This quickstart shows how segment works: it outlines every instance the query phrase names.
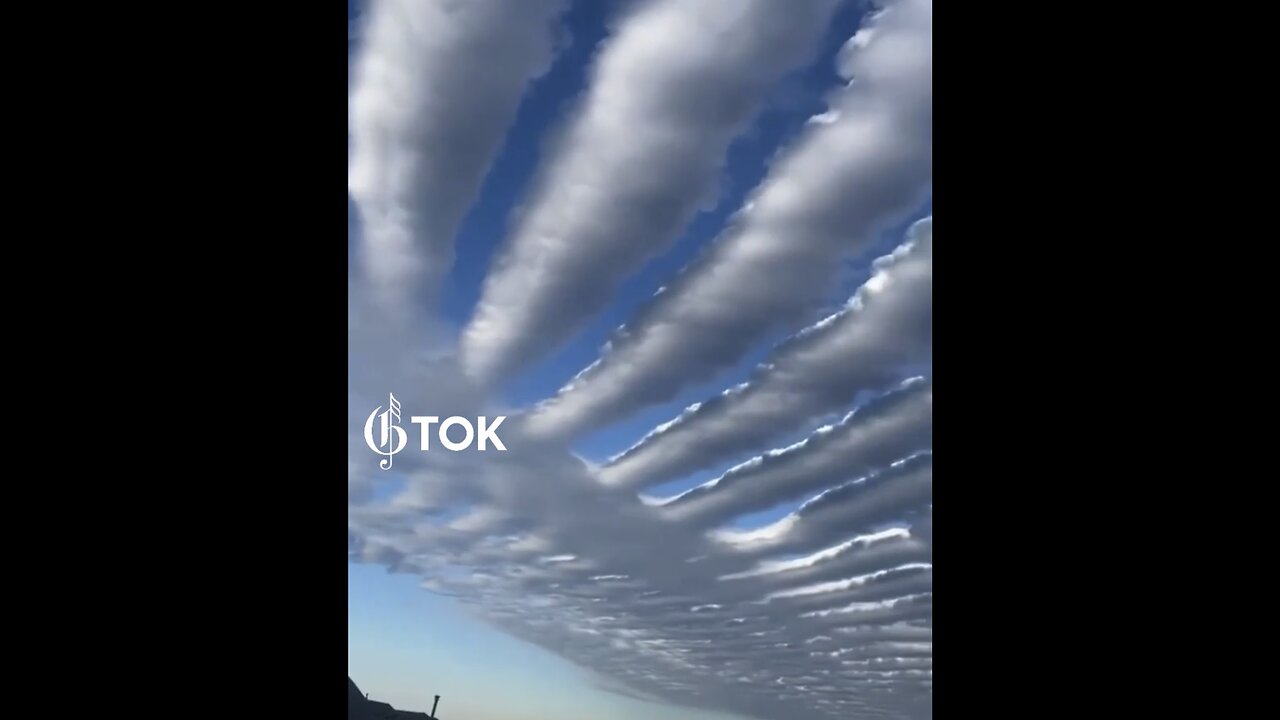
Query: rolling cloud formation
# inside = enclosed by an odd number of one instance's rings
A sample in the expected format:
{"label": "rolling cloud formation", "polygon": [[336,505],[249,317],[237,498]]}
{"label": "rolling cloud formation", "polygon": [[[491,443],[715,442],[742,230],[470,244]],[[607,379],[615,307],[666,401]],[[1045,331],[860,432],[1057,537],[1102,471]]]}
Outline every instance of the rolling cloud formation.
{"label": "rolling cloud formation", "polygon": [[364,247],[363,258],[370,281],[388,303],[433,302],[440,282],[452,263],[453,237],[505,135],[527,83],[548,68],[554,47],[553,21],[567,4],[562,0],[374,0],[361,30],[362,49],[358,56],[349,105],[350,152],[348,190],[359,209]]}
{"label": "rolling cloud formation", "polygon": [[[654,0],[629,4],[599,51],[580,96],[547,152],[462,337],[402,330],[383,309],[424,304],[448,269],[456,229],[505,135],[526,86],[552,60],[555,23],[566,5],[558,0],[385,1],[369,11],[352,91],[351,191],[360,209],[362,266],[351,283],[348,544],[351,559],[409,575],[503,631],[545,647],[596,674],[600,686],[632,697],[771,720],[932,719],[932,216],[913,223],[883,258],[866,252],[884,231],[912,217],[932,188],[932,0],[889,0],[833,58],[846,82],[830,96],[829,108],[780,151],[765,178],[712,245],[617,331],[598,359],[550,399],[515,409],[500,404],[502,376],[553,350],[607,303],[616,286],[670,244],[714,192],[726,149],[773,87],[815,52],[836,3],[823,0],[718,2]],[[385,401],[389,386],[407,407],[444,415],[509,414],[502,453],[400,453],[393,472],[380,471],[360,436],[365,415]],[[569,450],[576,438],[715,379],[776,332],[790,333],[742,383],[716,392],[637,437],[618,455],[592,463]],[[862,263],[870,277],[849,297],[834,294],[842,262]],[[841,308],[819,320],[815,311],[833,303]]]}
{"label": "rolling cloud formation", "polygon": [[683,387],[707,380],[739,359],[770,330],[796,322],[807,310],[819,304],[831,286],[840,260],[867,246],[886,225],[918,206],[930,188],[932,171],[932,3],[924,0],[893,3],[850,41],[841,52],[840,68],[849,83],[832,97],[830,111],[812,122],[809,132],[784,154],[718,242],[668,286],[626,327],[619,330],[601,358],[548,401],[529,422],[540,435],[564,437],[626,417],[637,410],[669,400]]}
{"label": "rolling cloud formation", "polygon": [[837,2],[833,0],[806,0],[780,3],[775,0],[661,0],[642,4],[624,21],[598,57],[586,95],[548,160],[504,255],[489,276],[478,309],[462,340],[463,363],[479,378],[500,378],[522,363],[546,353],[607,303],[619,282],[644,261],[667,247],[699,208],[712,200],[728,144],[743,127],[782,74],[808,59]]}

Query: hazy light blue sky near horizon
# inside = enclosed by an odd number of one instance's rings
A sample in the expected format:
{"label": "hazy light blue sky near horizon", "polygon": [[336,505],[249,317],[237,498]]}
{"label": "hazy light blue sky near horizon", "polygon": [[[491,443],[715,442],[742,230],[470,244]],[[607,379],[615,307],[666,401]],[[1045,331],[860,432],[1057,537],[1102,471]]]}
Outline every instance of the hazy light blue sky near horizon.
{"label": "hazy light blue sky near horizon", "polygon": [[[512,637],[486,624],[453,599],[424,590],[416,577],[352,561],[348,567],[348,673],[355,683],[374,698],[407,710],[429,711],[434,694],[441,694],[440,716],[447,720],[547,720],[551,718],[622,720],[661,717],[673,720],[717,720],[735,716],[650,704],[598,688],[590,672],[532,644]],[[550,355],[504,383],[500,397],[513,407],[524,407],[548,397],[597,357],[607,336],[704,248],[767,172],[770,160],[800,132],[808,118],[823,111],[827,94],[839,84],[834,56],[860,25],[868,6],[859,0],[847,0],[841,5],[808,66],[779,83],[749,128],[730,146],[716,208],[699,214],[672,247],[628,278],[605,308]],[[548,72],[527,86],[514,122],[457,234],[455,264],[444,282],[441,311],[448,325],[460,330],[470,319],[494,256],[507,234],[513,209],[520,203],[543,153],[546,135],[561,124],[583,90],[596,47],[607,37],[608,18],[629,0],[573,0],[562,20],[571,42],[557,53]],[[622,450],[691,403],[700,401],[743,379],[788,332],[778,332],[759,344],[731,370],[685,388],[671,401],[642,410],[624,420],[580,437],[572,449],[587,460],[600,461]],[[912,222],[932,214],[931,201],[883,232],[868,250],[851,259],[828,307],[834,310],[868,275],[871,260],[895,248]],[[720,474],[733,463],[727,462],[648,490],[660,494],[678,492]],[[738,527],[763,527],[795,509],[796,502],[737,519]],[[349,61],[360,49],[359,26],[361,2],[349,0]],[[349,204],[349,235],[359,235],[359,222]],[[804,436],[810,428],[796,428],[794,440]]]}
{"label": "hazy light blue sky near horizon", "polygon": [[607,718],[611,720],[650,720],[656,716],[693,720],[729,720],[733,715],[657,706],[596,688],[590,672],[534,645],[499,632],[470,615],[450,599],[424,590],[413,577],[389,573],[381,567],[350,564],[348,572],[348,674],[363,692],[396,708],[430,712],[434,694],[442,695],[437,715],[448,720],[546,720],[550,718]]}

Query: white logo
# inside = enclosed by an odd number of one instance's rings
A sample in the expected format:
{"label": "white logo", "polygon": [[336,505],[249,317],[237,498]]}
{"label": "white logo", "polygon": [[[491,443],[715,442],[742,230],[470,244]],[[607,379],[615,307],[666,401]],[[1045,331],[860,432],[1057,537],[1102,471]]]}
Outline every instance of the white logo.
{"label": "white logo", "polygon": [[[380,461],[380,467],[385,470],[392,467],[395,454],[402,451],[407,442],[407,435],[405,431],[399,424],[401,417],[400,412],[401,406],[393,394],[389,394],[389,404],[388,409],[380,414],[381,405],[373,411],[366,421],[364,428],[364,436],[367,444],[374,452],[387,457]],[[375,418],[380,419],[380,440],[375,444],[373,433]]]}
{"label": "white logo", "polygon": [[[486,416],[479,416],[476,424],[466,418],[457,416],[448,417],[441,424],[439,416],[412,416],[409,421],[420,426],[420,448],[424,453],[430,449],[430,427],[439,422],[438,437],[441,445],[453,452],[467,450],[475,439],[479,451],[486,451],[490,442],[498,451],[506,451],[506,447],[495,432],[507,416],[497,416],[490,425]],[[380,405],[368,417],[364,426],[364,439],[371,450],[384,457],[378,465],[386,471],[392,468],[395,455],[404,449],[408,441],[407,433],[401,425],[401,406],[393,394],[389,394],[389,404],[385,412]],[[449,428],[460,425],[464,431],[464,438],[458,442],[452,441],[448,435]],[[379,432],[375,441],[374,425],[378,424]]]}

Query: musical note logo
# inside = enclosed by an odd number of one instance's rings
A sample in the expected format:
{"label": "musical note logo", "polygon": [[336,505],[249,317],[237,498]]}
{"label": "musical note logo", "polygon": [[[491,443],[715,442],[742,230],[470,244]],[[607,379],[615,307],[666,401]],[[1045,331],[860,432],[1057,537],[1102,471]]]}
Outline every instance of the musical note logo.
{"label": "musical note logo", "polygon": [[[385,457],[379,463],[380,469],[387,470],[393,466],[394,455],[402,451],[407,443],[407,432],[399,425],[401,418],[401,406],[393,394],[389,394],[389,406],[385,412],[380,405],[371,413],[364,426],[364,437],[368,446],[376,453]],[[379,442],[375,443],[373,431],[376,419],[380,426]]]}

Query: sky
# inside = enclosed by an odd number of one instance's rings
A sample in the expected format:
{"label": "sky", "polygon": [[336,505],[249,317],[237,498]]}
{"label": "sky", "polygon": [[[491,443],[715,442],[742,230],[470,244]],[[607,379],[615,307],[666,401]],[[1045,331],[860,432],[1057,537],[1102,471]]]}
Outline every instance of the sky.
{"label": "sky", "polygon": [[[795,0],[388,0],[349,4],[349,468],[348,670],[360,689],[404,709],[429,710],[435,693],[448,720],[514,720],[568,717],[931,718],[931,385],[932,107],[931,0]],[[417,451],[416,437],[385,471],[362,435],[366,417],[392,392],[409,415],[504,415],[505,453]]]}

